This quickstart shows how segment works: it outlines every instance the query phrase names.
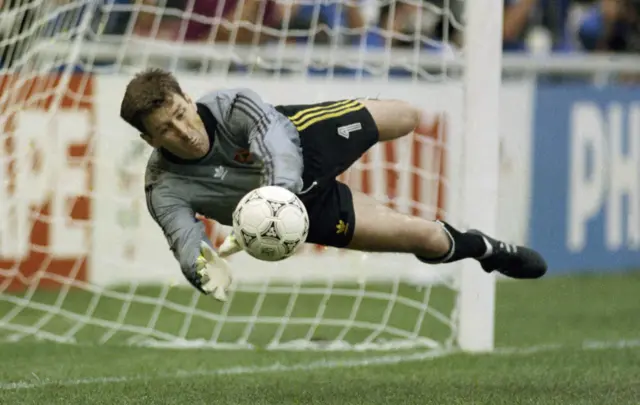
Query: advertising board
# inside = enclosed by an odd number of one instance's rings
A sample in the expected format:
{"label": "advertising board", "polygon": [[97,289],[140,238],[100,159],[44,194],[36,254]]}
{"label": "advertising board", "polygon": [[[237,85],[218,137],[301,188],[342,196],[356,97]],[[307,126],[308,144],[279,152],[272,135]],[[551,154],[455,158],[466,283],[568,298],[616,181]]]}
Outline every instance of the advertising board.
{"label": "advertising board", "polygon": [[640,98],[637,89],[611,86],[601,89],[585,86],[542,87],[537,88],[532,155],[533,168],[531,213],[529,225],[531,245],[544,253],[554,273],[582,271],[609,271],[640,267]]}

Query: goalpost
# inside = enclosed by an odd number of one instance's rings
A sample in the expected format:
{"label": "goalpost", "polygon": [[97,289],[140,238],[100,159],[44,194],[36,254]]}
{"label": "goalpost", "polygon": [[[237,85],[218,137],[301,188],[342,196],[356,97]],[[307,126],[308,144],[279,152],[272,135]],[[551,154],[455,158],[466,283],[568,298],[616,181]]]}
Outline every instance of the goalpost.
{"label": "goalpost", "polygon": [[[231,40],[208,45],[183,40],[189,18],[213,26],[218,20],[191,12],[195,0],[186,0],[187,11],[175,9],[164,0],[137,6],[112,1],[19,1],[0,21],[2,60],[0,67],[0,334],[0,341],[35,339],[88,344],[131,344],[162,347],[256,348],[306,350],[419,349],[485,351],[493,349],[495,277],[484,273],[474,261],[428,267],[409,255],[369,254],[308,246],[298,255],[279,263],[261,263],[242,253],[229,259],[237,281],[227,303],[218,303],[187,286],[159,228],[146,212],[143,188],[144,167],[150,151],[118,117],[122,93],[133,73],[152,65],[173,70],[187,93],[196,98],[210,89],[239,86],[253,88],[269,103],[307,103],[351,97],[399,98],[423,108],[423,123],[414,134],[386,145],[377,145],[340,179],[401,211],[430,218],[443,217],[464,228],[478,227],[492,234],[496,229],[502,0],[466,1],[464,18],[456,11],[462,0],[441,0],[437,6],[418,1],[388,2],[391,17],[402,7],[414,6],[415,24],[426,32],[440,18],[445,31],[440,40],[428,34],[395,35],[406,47],[392,46],[388,31],[368,23],[369,36],[354,35],[364,30],[327,25],[319,1],[298,1],[311,8],[305,31],[286,6],[279,30],[258,24],[221,22],[232,31]],[[235,42],[238,26],[274,37],[266,44]],[[206,221],[212,240],[219,244],[229,230]],[[363,15],[373,21],[378,3],[362,0]],[[325,43],[320,39],[300,40],[311,33],[325,33]],[[334,5],[339,12],[347,2],[337,0]],[[464,37],[462,50],[453,44]],[[121,23],[122,33],[110,32]]]}

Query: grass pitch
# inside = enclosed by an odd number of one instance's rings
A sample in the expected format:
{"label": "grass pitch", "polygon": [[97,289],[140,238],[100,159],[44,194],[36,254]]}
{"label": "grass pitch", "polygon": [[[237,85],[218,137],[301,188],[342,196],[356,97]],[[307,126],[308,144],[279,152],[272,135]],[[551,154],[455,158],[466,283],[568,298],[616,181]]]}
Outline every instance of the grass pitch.
{"label": "grass pitch", "polygon": [[[442,357],[423,350],[403,350],[391,352],[289,352],[205,350],[172,350],[128,347],[117,344],[87,346],[25,341],[0,345],[0,404],[440,404],[640,404],[640,272],[600,276],[561,277],[529,282],[503,282],[498,284],[496,318],[496,353],[488,355],[453,354]],[[41,326],[59,334],[73,326],[53,318]],[[105,331],[93,326],[77,334],[102,336]],[[0,317],[11,310],[11,305],[3,301],[0,305]],[[26,313],[25,325],[42,318]],[[74,298],[71,294],[65,298],[77,299],[76,305],[86,305],[81,296]],[[208,327],[201,330],[204,336],[211,333]]]}

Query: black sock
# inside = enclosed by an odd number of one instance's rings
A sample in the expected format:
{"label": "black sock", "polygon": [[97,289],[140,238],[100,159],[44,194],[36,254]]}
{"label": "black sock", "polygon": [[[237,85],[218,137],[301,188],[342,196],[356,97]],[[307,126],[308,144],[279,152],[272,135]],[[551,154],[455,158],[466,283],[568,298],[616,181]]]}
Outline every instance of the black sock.
{"label": "black sock", "polygon": [[442,225],[451,241],[451,246],[448,252],[441,257],[431,258],[418,257],[421,261],[434,264],[441,263],[450,263],[469,258],[476,258],[481,257],[487,252],[487,247],[484,240],[480,235],[469,233],[462,233],[444,221],[438,221]]}

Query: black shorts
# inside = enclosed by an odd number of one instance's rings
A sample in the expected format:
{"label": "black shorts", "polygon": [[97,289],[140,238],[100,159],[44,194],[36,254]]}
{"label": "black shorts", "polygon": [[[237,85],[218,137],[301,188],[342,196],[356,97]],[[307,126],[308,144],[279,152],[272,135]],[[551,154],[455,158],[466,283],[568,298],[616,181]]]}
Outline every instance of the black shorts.
{"label": "black shorts", "polygon": [[378,141],[379,135],[376,124],[368,110],[357,99],[306,105],[294,105],[276,106],[277,110],[290,119],[300,134],[303,153],[304,168],[303,175],[303,191],[299,196],[305,205],[309,214],[310,226],[307,242],[328,246],[341,247],[348,245],[352,238],[356,220],[351,191],[347,185],[337,181],[336,177],[347,169]]}

